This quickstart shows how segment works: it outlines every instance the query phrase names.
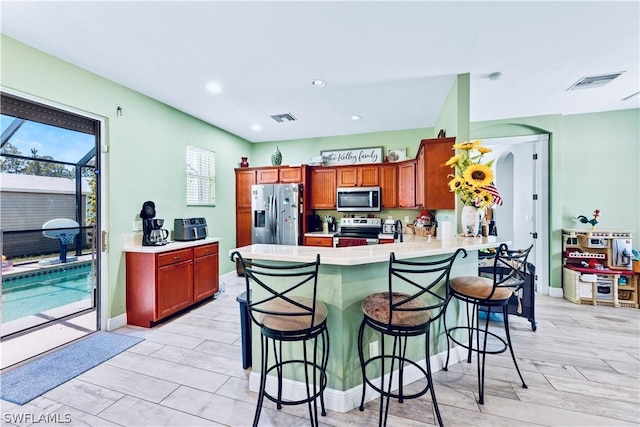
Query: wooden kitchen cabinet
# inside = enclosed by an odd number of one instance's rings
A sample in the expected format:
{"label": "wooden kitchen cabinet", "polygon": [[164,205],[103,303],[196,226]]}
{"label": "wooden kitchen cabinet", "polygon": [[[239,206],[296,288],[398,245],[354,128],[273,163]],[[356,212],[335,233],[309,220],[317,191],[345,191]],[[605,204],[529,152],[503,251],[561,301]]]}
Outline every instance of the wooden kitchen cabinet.
{"label": "wooden kitchen cabinet", "polygon": [[282,167],[262,168],[256,169],[256,184],[285,183],[302,183],[302,167],[286,167]]}
{"label": "wooden kitchen cabinet", "polygon": [[159,267],[157,271],[157,278],[155,294],[156,300],[156,305],[155,314],[153,320],[155,321],[168,316],[181,310],[189,306],[193,301],[193,262],[191,258],[186,261]]}
{"label": "wooden kitchen cabinet", "polygon": [[215,294],[219,287],[218,242],[189,248],[172,250],[157,253],[143,252],[126,252],[126,297],[127,323],[144,327],[150,327],[157,322],[206,298]]}
{"label": "wooden kitchen cabinet", "polygon": [[256,172],[256,184],[262,184],[279,183],[279,169],[257,169]]}
{"label": "wooden kitchen cabinet", "polygon": [[337,187],[364,187],[379,186],[379,167],[376,165],[365,165],[363,166],[349,166],[337,167]]}
{"label": "wooden kitchen cabinet", "polygon": [[312,209],[335,209],[336,205],[336,179],[337,173],[335,168],[317,167],[310,170],[310,191],[306,193],[310,195],[309,207]]}
{"label": "wooden kitchen cabinet", "polygon": [[304,246],[312,246],[329,247],[333,247],[333,236],[304,236]]}
{"label": "wooden kitchen cabinet", "polygon": [[448,182],[453,169],[445,164],[455,153],[452,147],[455,142],[455,137],[443,138],[426,139],[421,141],[416,159],[415,204],[419,207],[432,210],[443,209],[455,209],[455,194],[449,190]]}
{"label": "wooden kitchen cabinet", "polygon": [[288,167],[279,169],[279,183],[303,183],[302,171],[302,167]]}
{"label": "wooden kitchen cabinet", "polygon": [[235,170],[236,178],[236,208],[251,208],[251,186],[257,183],[256,180],[256,172],[254,169],[240,168]]}
{"label": "wooden kitchen cabinet", "polygon": [[251,227],[252,223],[251,202],[251,189],[252,185],[256,184],[256,179],[257,175],[255,169],[241,168],[235,169],[236,181],[236,247],[246,246],[251,244]]}
{"label": "wooden kitchen cabinet", "polygon": [[398,168],[396,164],[391,164],[387,165],[379,166],[379,184],[381,188],[382,208],[396,208],[398,205]]}
{"label": "wooden kitchen cabinet", "polygon": [[398,162],[398,207],[403,208],[414,208],[416,205],[416,161],[414,160]]}
{"label": "wooden kitchen cabinet", "polygon": [[197,302],[214,295],[219,289],[219,264],[218,243],[213,244],[193,247],[194,257],[193,288],[194,292],[193,299]]}

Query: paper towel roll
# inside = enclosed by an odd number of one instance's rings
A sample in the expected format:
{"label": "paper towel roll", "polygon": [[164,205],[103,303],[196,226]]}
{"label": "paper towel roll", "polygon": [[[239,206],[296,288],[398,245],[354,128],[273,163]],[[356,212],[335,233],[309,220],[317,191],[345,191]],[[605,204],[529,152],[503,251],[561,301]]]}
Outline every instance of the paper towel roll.
{"label": "paper towel roll", "polygon": [[452,238],[453,234],[452,226],[452,222],[450,221],[442,221],[440,225],[441,225],[441,236],[442,240],[448,240]]}

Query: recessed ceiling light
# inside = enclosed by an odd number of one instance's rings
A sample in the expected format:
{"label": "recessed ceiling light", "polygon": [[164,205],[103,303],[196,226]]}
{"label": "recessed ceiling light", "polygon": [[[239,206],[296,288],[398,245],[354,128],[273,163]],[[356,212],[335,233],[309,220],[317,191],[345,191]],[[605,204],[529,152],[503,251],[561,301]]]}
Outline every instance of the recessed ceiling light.
{"label": "recessed ceiling light", "polygon": [[316,80],[312,80],[311,84],[315,87],[325,87],[327,83],[326,82],[325,80],[319,79],[314,79]]}
{"label": "recessed ceiling light", "polygon": [[256,123],[251,125],[251,130],[255,131],[257,132],[262,130],[262,126],[261,125]]}
{"label": "recessed ceiling light", "polygon": [[219,83],[215,82],[212,82],[206,85],[206,89],[214,93],[219,93],[222,91],[222,87]]}
{"label": "recessed ceiling light", "polygon": [[360,120],[361,118],[361,116],[357,115],[352,115],[351,117],[350,115],[350,120],[355,121]]}

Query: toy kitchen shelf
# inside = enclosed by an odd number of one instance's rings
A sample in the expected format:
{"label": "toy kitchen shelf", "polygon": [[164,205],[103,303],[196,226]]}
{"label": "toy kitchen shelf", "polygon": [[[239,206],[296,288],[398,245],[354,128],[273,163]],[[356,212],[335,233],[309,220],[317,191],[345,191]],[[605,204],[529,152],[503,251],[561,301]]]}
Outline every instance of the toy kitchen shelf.
{"label": "toy kitchen shelf", "polygon": [[577,304],[584,304],[639,308],[640,304],[640,298],[638,290],[640,274],[632,270],[632,264],[629,254],[631,250],[632,232],[627,230],[599,230],[563,229],[563,294],[564,298]]}

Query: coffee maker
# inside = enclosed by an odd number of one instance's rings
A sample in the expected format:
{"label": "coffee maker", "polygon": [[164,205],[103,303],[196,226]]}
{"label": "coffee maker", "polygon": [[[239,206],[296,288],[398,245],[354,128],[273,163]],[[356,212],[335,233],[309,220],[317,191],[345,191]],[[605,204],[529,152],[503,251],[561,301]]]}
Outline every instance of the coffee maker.
{"label": "coffee maker", "polygon": [[142,246],[159,246],[167,244],[167,241],[169,234],[168,230],[162,228],[164,223],[164,219],[155,218],[156,213],[155,210],[155,203],[151,201],[145,201],[139,216],[142,218],[143,231]]}

